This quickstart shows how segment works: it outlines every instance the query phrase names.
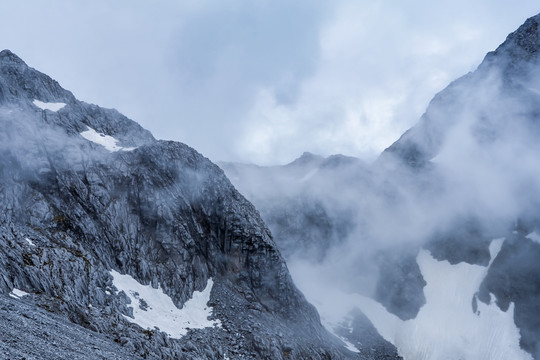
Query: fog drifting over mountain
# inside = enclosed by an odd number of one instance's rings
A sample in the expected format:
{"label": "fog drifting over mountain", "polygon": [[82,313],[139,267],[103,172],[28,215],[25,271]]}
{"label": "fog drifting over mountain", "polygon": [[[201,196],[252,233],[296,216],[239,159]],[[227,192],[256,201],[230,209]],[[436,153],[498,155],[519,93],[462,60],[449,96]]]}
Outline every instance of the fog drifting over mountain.
{"label": "fog drifting over mountain", "polygon": [[[534,235],[539,229],[540,189],[540,166],[538,162],[540,126],[540,73],[538,16],[529,20],[493,53],[488,54],[477,70],[453,82],[435,97],[418,123],[391,146],[371,165],[342,157],[322,158],[307,154],[286,167],[264,168],[227,164],[223,165],[233,182],[259,209],[284,250],[294,279],[327,320],[336,324],[354,307],[362,309],[384,337],[395,344],[406,359],[438,359],[450,355],[470,359],[495,351],[489,359],[530,358],[518,345],[537,356],[539,329],[534,325],[538,308],[534,300],[538,295],[533,291],[538,275],[533,255],[539,246]],[[444,313],[450,328],[439,335],[448,337],[446,342],[439,343],[440,337],[428,335],[430,323],[421,321],[423,311],[435,311],[425,319]],[[459,335],[467,329],[477,329],[475,338],[453,338],[453,327]],[[470,317],[452,311],[443,301],[465,304],[454,311],[465,311]],[[491,317],[483,319],[476,314],[480,301]],[[476,343],[465,353],[459,353],[466,345],[463,340]],[[415,331],[405,330],[407,321],[416,322]],[[423,341],[411,339],[417,332],[425,331]],[[467,289],[471,280],[471,294],[459,295],[460,289]],[[513,353],[493,350],[496,343]],[[489,344],[479,341],[485,337],[498,339]],[[506,325],[488,325],[497,318]],[[435,298],[446,293],[449,299]],[[434,300],[442,307],[435,310]],[[516,263],[526,264],[516,270]],[[378,304],[361,296],[377,300]],[[396,316],[385,315],[386,310]]]}
{"label": "fog drifting over mountain", "polygon": [[256,1],[236,0],[226,3],[184,1],[149,3],[140,0],[98,1],[87,2],[22,0],[18,1],[0,1],[0,30],[3,48],[9,48],[34,66],[49,74],[84,101],[114,108],[140,123],[157,137],[185,142],[213,160],[240,161],[261,164],[283,164],[291,161],[304,151],[327,155],[339,153],[372,160],[420,117],[432,96],[454,79],[475,68],[486,52],[494,48],[526,18],[540,10],[535,0],[511,1],[440,1],[436,3],[420,0],[403,2],[387,0],[377,2],[342,0],[330,2],[316,1]]}

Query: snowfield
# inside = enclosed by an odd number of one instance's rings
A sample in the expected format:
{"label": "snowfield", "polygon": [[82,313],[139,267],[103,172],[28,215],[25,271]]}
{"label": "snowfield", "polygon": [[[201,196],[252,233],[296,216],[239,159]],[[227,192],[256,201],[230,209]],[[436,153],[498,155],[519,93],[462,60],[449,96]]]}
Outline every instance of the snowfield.
{"label": "snowfield", "polygon": [[133,318],[123,315],[127,320],[137,324],[146,329],[152,329],[156,328],[167,333],[172,338],[180,338],[186,334],[189,328],[196,329],[200,329],[208,327],[221,326],[220,320],[207,320],[212,313],[212,308],[206,305],[210,299],[210,295],[213,284],[212,278],[208,280],[206,287],[202,292],[195,291],[191,299],[187,300],[181,310],[177,308],[170,297],[164,293],[161,288],[156,289],[148,285],[142,285],[129,275],[123,275],[113,270],[110,272],[113,277],[113,285],[117,288],[119,292],[123,291],[131,300],[131,307],[133,310]]}
{"label": "snowfield", "polygon": [[[372,322],[382,336],[396,346],[400,355],[406,360],[441,360],[452,359],[475,360],[528,360],[533,358],[519,346],[520,333],[513,320],[514,304],[505,312],[497,307],[493,294],[490,304],[485,304],[475,298],[481,283],[487,274],[489,267],[460,263],[452,266],[448,261],[436,261],[427,250],[421,250],[416,259],[427,284],[424,290],[426,302],[415,319],[404,321],[386,311],[384,307],[367,297],[359,304],[360,308]],[[490,245],[491,263],[500,250],[504,239],[494,239]],[[477,311],[473,312],[473,301],[477,302]]]}
{"label": "snowfield", "polygon": [[[514,322],[514,303],[505,313],[497,306],[493,295],[489,305],[477,300],[477,292],[491,265],[503,245],[504,238],[492,240],[490,247],[491,260],[489,266],[472,265],[464,262],[453,265],[446,261],[439,261],[433,258],[427,250],[420,250],[417,256],[417,262],[427,284],[424,289],[426,303],[420,310],[416,318],[405,321],[387,311],[385,307],[371,298],[357,294],[346,293],[337,289],[331,289],[332,296],[328,295],[328,289],[323,293],[318,293],[322,287],[303,283],[302,290],[319,311],[323,323],[331,333],[337,326],[346,322],[352,309],[360,309],[369,319],[383,338],[395,345],[404,360],[532,360],[532,356],[519,347],[520,333]],[[298,273],[314,269],[309,267],[303,268],[297,265],[292,271]],[[473,300],[477,305],[476,312],[473,311]],[[355,351],[352,347],[346,344],[349,349]]]}

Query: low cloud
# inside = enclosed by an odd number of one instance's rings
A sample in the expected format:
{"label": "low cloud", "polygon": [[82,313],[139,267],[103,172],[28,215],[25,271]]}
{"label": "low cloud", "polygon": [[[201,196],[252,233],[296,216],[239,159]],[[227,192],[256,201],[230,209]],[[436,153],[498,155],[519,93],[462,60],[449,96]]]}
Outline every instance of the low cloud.
{"label": "low cloud", "polygon": [[527,17],[540,10],[534,0],[466,3],[462,1],[431,3],[419,0],[404,4],[389,0],[373,3],[343,0],[329,4],[322,2],[251,2],[238,0],[222,5],[207,1],[161,2],[149,5],[145,1],[87,2],[25,0],[3,4],[0,19],[3,46],[11,49],[32,66],[49,74],[82,100],[117,109],[151,130],[156,137],[181,141],[194,147],[213,160],[234,160],[270,164],[289,162],[305,150],[323,154],[342,153],[372,159],[418,119],[432,95],[452,79],[474,68],[485,52],[493,48]]}

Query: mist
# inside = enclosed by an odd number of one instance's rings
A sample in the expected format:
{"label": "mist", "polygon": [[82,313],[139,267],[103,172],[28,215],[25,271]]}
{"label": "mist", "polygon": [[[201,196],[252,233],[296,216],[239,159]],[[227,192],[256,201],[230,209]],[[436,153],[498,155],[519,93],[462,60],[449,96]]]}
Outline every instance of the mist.
{"label": "mist", "polygon": [[[83,18],[67,16],[70,27],[80,22],[88,35],[99,27],[101,36],[54,45],[66,60],[57,64],[83,63],[77,70],[50,72],[73,88],[70,77],[83,84],[86,75],[72,76],[97,58],[104,62],[89,75],[99,81],[111,77],[119,85],[136,89],[129,97],[106,82],[88,85],[95,90],[81,89],[84,98],[116,107],[147,124],[158,118],[167,120],[154,128],[160,137],[173,137],[196,147],[212,158],[244,159],[271,164],[306,150],[320,152],[324,157],[307,153],[289,165],[269,167],[221,163],[233,184],[257,207],[272,233],[298,286],[318,309],[331,332],[355,316],[353,311],[361,309],[386,339],[399,346],[388,330],[405,329],[423,312],[434,308],[430,291],[439,285],[430,272],[435,269],[445,275],[457,269],[476,274],[463,311],[476,312],[475,307],[497,314],[507,327],[518,326],[504,342],[513,348],[517,340],[530,354],[540,351],[538,330],[533,323],[539,307],[512,296],[526,290],[531,273],[522,274],[505,257],[532,267],[539,244],[532,234],[540,233],[540,165],[538,161],[540,126],[540,78],[538,21],[528,21],[528,28],[510,38],[475,70],[453,82],[433,98],[417,124],[392,143],[422,113],[429,97],[457,74],[472,70],[471,62],[481,59],[470,50],[486,38],[475,31],[490,21],[471,18],[432,36],[425,31],[451,17],[460,18],[468,4],[458,4],[459,9],[414,3],[439,17],[403,17],[390,2],[369,8],[344,1],[335,6],[305,2],[291,12],[288,4],[237,6],[217,11],[206,6],[174,6],[165,11],[139,5],[124,18],[127,29],[137,27],[137,41],[119,35],[102,47],[99,39],[109,36],[108,28],[119,25],[113,16],[100,24],[93,23],[104,14],[69,7],[69,14],[84,14]],[[101,122],[91,118],[61,118],[49,112],[28,115],[32,105],[24,103],[25,109],[0,108],[0,122],[7,135],[0,139],[0,152],[7,157],[18,154],[1,172],[18,171],[18,176],[31,179],[52,172],[50,157],[62,157],[77,172],[88,162],[105,162],[108,152],[76,135]],[[112,134],[96,126],[95,130],[115,137],[128,147],[142,145],[154,138],[112,110],[99,110],[115,117],[123,134]],[[35,31],[10,31],[10,45],[23,38],[27,54],[36,56],[32,46]],[[466,316],[457,326],[491,331],[484,320]],[[165,20],[164,27],[153,29],[145,14],[147,10]],[[503,275],[519,281],[510,291],[500,285]],[[208,180],[186,171],[186,183],[201,184]],[[285,31],[274,31],[274,21],[288,15]],[[465,53],[449,70],[437,65]],[[49,100],[70,102],[68,95],[54,92]],[[63,31],[44,27],[44,33],[60,39]],[[365,29],[355,25],[360,12]],[[91,105],[72,102],[67,106],[83,106],[91,110]],[[399,34],[381,48],[390,33]],[[33,15],[38,18],[54,24],[49,16]],[[133,74],[147,74],[140,84]],[[465,346],[457,339],[450,350]],[[149,206],[159,206],[157,199],[148,199]],[[492,3],[474,8],[478,14]],[[246,25],[253,25],[254,32],[245,33]],[[172,222],[172,212],[160,214]],[[366,161],[387,147],[374,161]],[[472,280],[463,275],[456,283]],[[325,155],[335,152],[357,156]],[[63,131],[53,125],[62,120]],[[102,91],[105,101],[94,93]],[[71,61],[81,55],[85,61]]]}
{"label": "mist", "polygon": [[[328,327],[334,328],[348,317],[355,308],[379,310],[367,315],[379,329],[413,320],[422,309],[430,309],[424,290],[436,285],[429,276],[430,261],[449,261],[449,269],[461,263],[479,267],[481,283],[498,253],[489,250],[493,239],[507,239],[507,243],[528,243],[527,234],[534,232],[540,223],[537,215],[540,203],[540,165],[538,161],[540,126],[540,68],[538,60],[515,55],[514,45],[524,46],[514,37],[488,56],[476,71],[456,80],[434,97],[420,121],[371,163],[340,157],[325,158],[307,154],[287,166],[268,168],[222,164],[231,181],[257,206],[285,256],[293,278],[311,302],[316,305]],[[527,358],[527,353],[519,353],[519,342],[530,341],[513,335],[500,342],[512,340],[521,358]],[[460,324],[463,328],[481,326],[481,321],[473,317]],[[483,300],[495,316],[506,310],[490,303],[489,297]],[[507,327],[516,327],[511,313],[500,317]],[[428,251],[423,266],[418,257],[421,251]],[[366,305],[366,299],[375,299],[380,305]],[[457,340],[455,346],[454,350],[464,345]],[[517,312],[525,312],[518,302]],[[477,296],[470,295],[468,305]],[[534,353],[534,345],[525,348]],[[385,311],[394,317],[382,315]],[[505,244],[502,251],[509,251]]]}
{"label": "mist", "polygon": [[52,0],[46,3],[37,0],[1,1],[0,24],[2,46],[12,50],[38,69],[50,75],[82,100],[119,110],[151,131],[157,138],[185,142],[213,160],[252,162],[259,164],[277,164],[289,162],[305,150],[326,156],[339,153],[371,161],[419,118],[432,96],[454,78],[474,69],[485,53],[497,45],[528,16],[540,10],[537,1],[482,0],[474,3],[462,0],[432,2],[417,0],[406,3],[390,0],[376,2],[341,0],[329,3],[324,1],[274,2],[235,0],[228,5],[205,1],[182,1],[151,4],[141,0],[83,1]]}

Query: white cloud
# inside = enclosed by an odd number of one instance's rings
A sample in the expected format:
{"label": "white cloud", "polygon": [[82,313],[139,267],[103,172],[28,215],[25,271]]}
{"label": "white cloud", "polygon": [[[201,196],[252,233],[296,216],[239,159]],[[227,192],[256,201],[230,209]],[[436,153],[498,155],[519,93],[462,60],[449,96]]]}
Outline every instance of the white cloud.
{"label": "white cloud", "polygon": [[[301,84],[298,99],[294,104],[282,104],[271,99],[272,88],[261,90],[248,115],[243,136],[246,141],[238,143],[236,151],[257,163],[288,162],[305,150],[322,154],[343,153],[372,159],[416,122],[435,93],[443,89],[450,81],[474,69],[481,61],[484,55],[503,41],[507,33],[514,30],[531,14],[524,9],[538,7],[531,3],[509,12],[503,27],[499,15],[488,2],[477,4],[478,9],[491,8],[480,16],[473,15],[471,7],[461,3],[429,4],[419,0],[403,6],[391,0],[376,3],[341,1],[330,21],[320,28],[320,56],[316,72]],[[502,5],[499,10],[510,10]]]}
{"label": "white cloud", "polygon": [[405,3],[389,0],[376,2],[344,0],[329,3],[321,1],[277,2],[237,0],[226,3],[188,1],[147,3],[143,1],[52,1],[22,0],[15,2],[2,1],[0,21],[1,44],[20,55],[29,65],[49,74],[82,100],[116,108],[151,130],[157,137],[183,141],[215,160],[236,160],[272,163],[289,161],[305,150],[327,154],[341,152],[370,158],[387,146],[418,119],[433,95],[450,81],[475,67],[487,51],[492,50],[526,19],[540,10],[535,0],[518,2],[481,0],[472,4],[463,0],[436,3],[420,0]]}

